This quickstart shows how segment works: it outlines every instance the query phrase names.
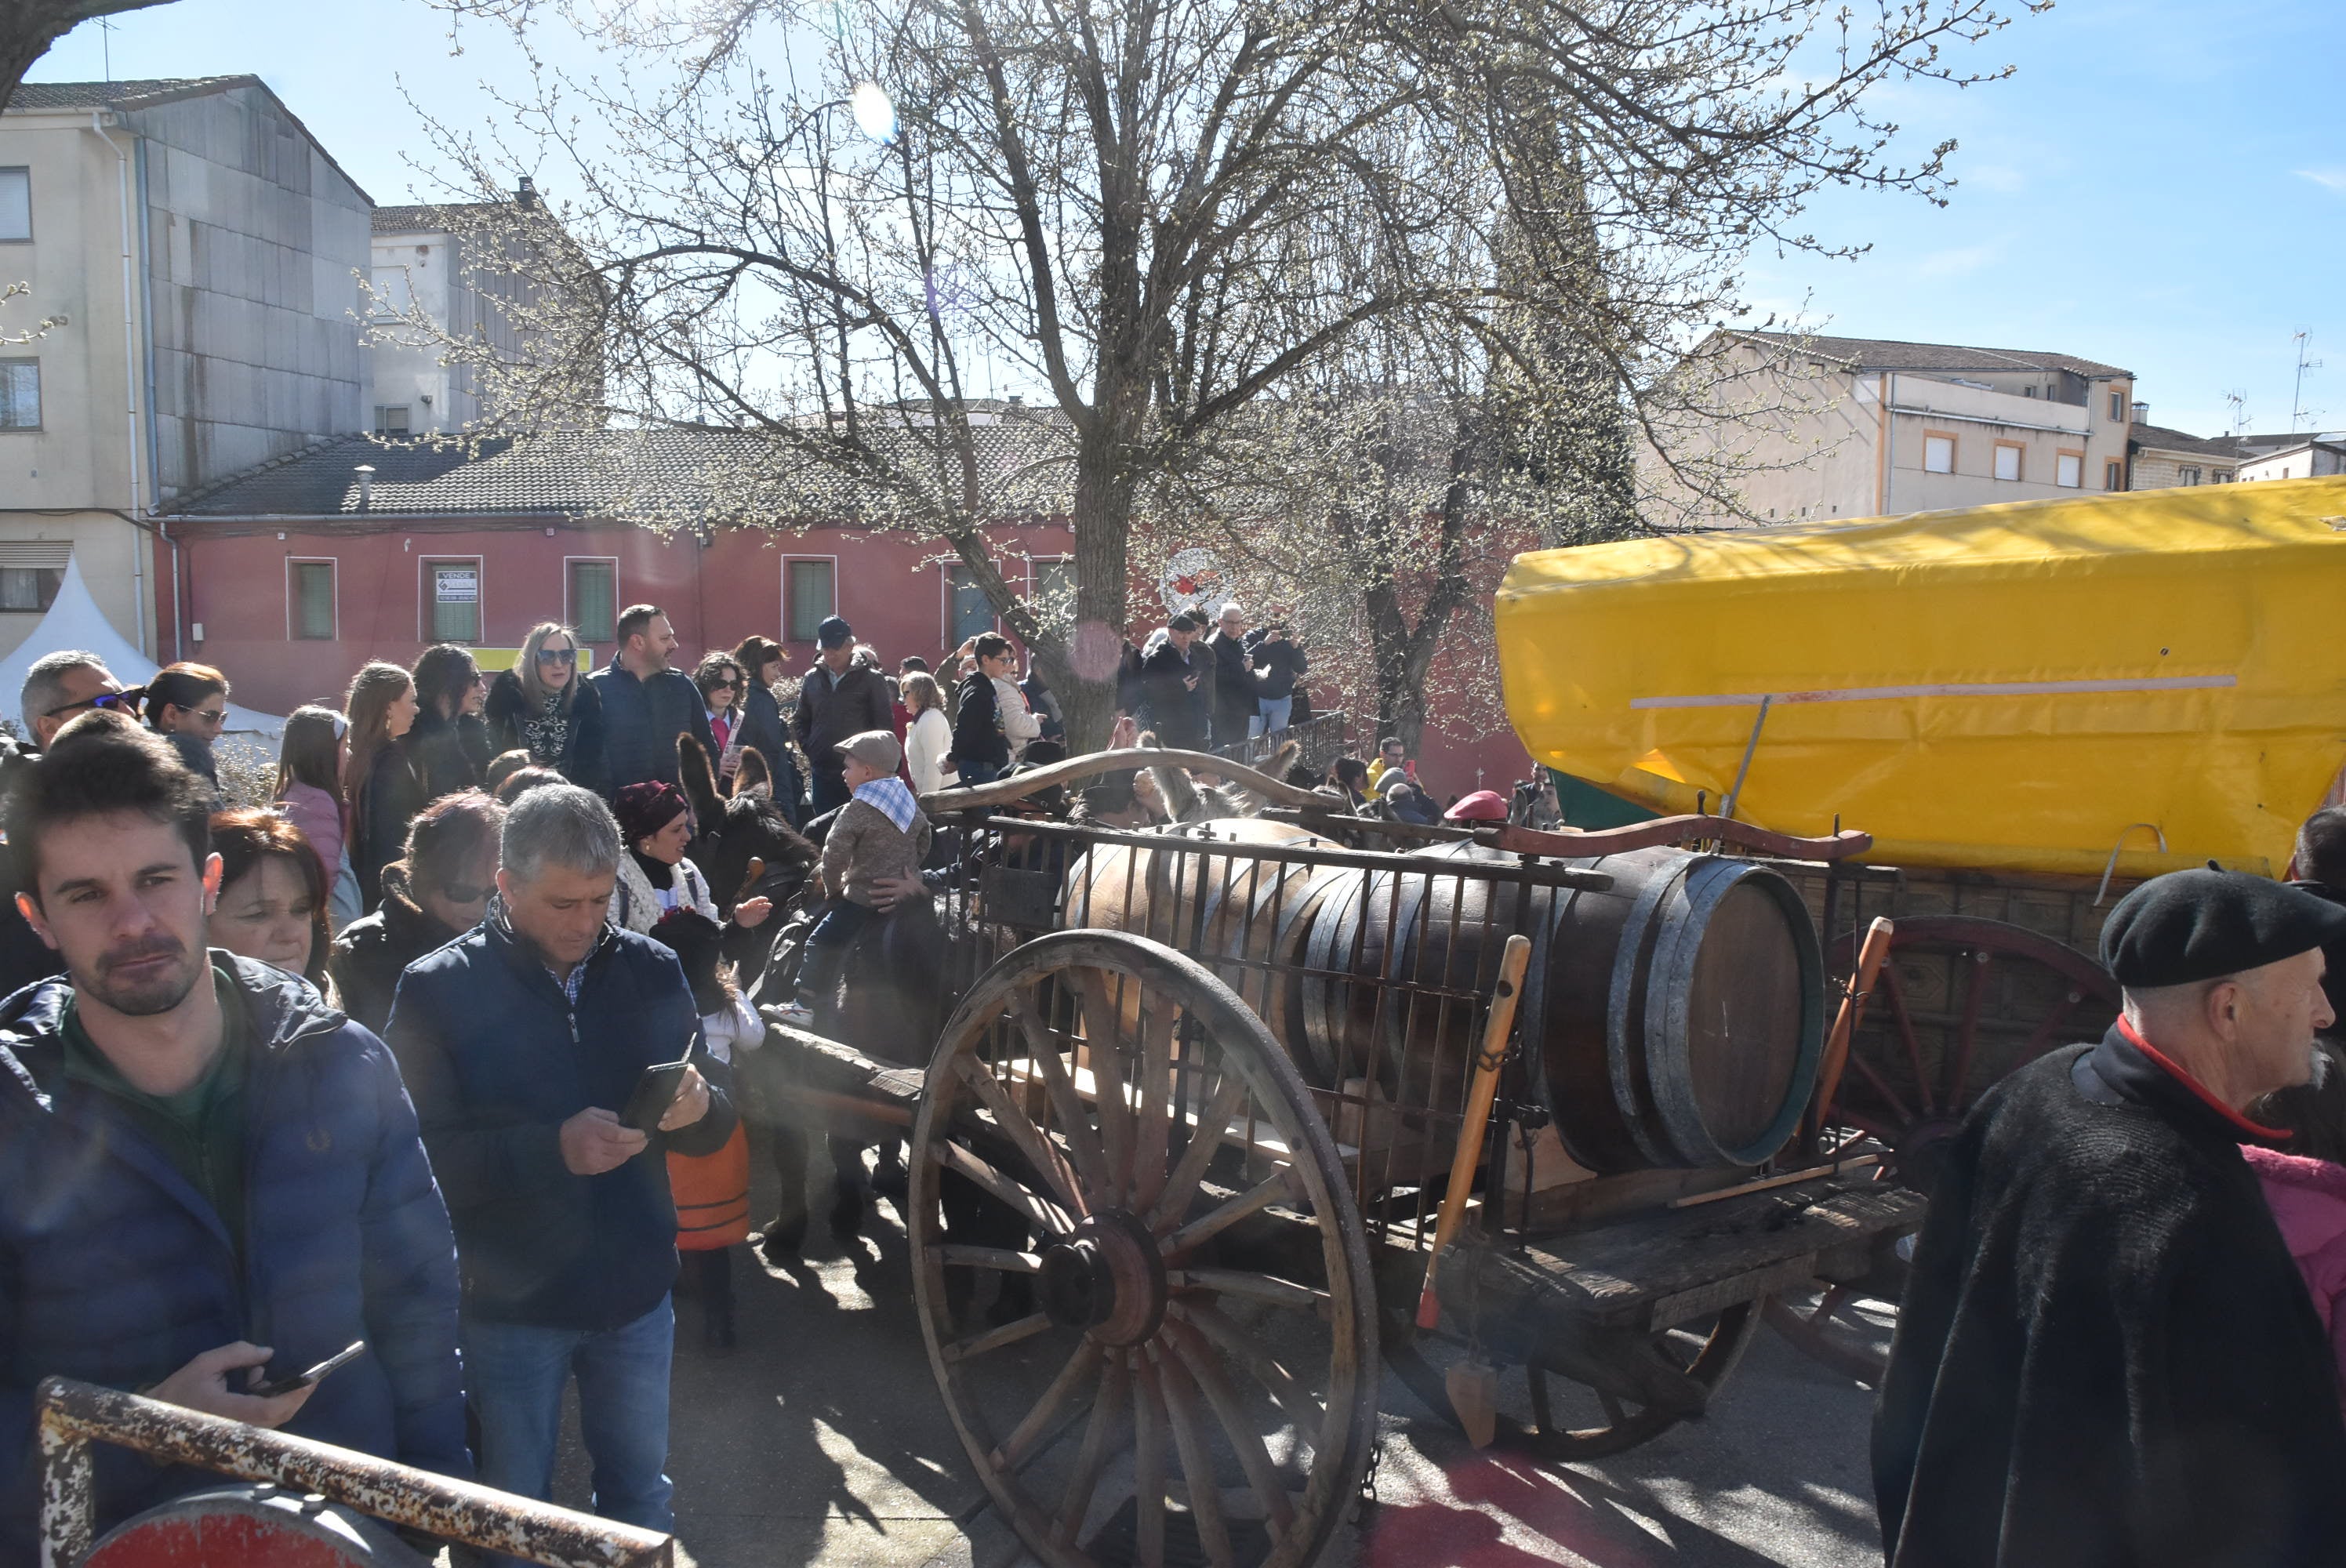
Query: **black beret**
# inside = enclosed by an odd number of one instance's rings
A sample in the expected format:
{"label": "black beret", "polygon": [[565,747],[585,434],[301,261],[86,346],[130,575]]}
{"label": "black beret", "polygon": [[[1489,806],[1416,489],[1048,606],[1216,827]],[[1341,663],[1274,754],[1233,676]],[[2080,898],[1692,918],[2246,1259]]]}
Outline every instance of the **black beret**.
{"label": "black beret", "polygon": [[2209,980],[2272,963],[2346,938],[2346,910],[2295,888],[2244,872],[2191,869],[2157,877],[2133,891],[2112,911],[2101,932],[2101,961],[2123,987],[2147,989]]}

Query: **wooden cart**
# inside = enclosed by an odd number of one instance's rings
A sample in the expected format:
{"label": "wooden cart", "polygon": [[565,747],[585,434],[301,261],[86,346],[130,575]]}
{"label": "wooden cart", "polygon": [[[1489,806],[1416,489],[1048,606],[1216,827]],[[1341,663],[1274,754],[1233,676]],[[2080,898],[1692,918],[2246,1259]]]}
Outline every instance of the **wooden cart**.
{"label": "wooden cart", "polygon": [[[911,1131],[908,1240],[925,1343],[952,1420],[994,1506],[1036,1558],[1050,1564],[1313,1563],[1360,1494],[1374,1447],[1382,1355],[1437,1417],[1489,1418],[1496,1437],[1553,1461],[1626,1449],[1702,1411],[1736,1364],[1777,1288],[1866,1277],[1921,1217],[1920,1196],[1861,1168],[1809,1172],[1770,1165],[1806,1107],[1822,1028],[1822,951],[1790,881],[1756,859],[1650,847],[1688,830],[1650,828],[1558,860],[1434,830],[1363,849],[1357,820],[1226,820],[1168,832],[1123,833],[974,810],[959,817],[960,855],[942,902],[952,1012],[923,1065],[893,1064],[814,1034],[776,1027],[770,1045],[809,1105]],[[1558,1183],[1525,1153],[1556,1136],[1608,1173]],[[1563,1077],[1612,1052],[1611,1090],[1561,1095]],[[1532,969],[1520,991],[1501,977],[1511,934]],[[1250,785],[1291,808],[1321,803],[1256,777]],[[1460,1231],[1430,1271],[1446,1207]],[[1600,964],[1574,958],[1609,932],[1615,947]],[[1688,1144],[1742,1157],[1670,1160]],[[1518,1176],[1534,1188],[1510,1204],[1495,1201]]]}

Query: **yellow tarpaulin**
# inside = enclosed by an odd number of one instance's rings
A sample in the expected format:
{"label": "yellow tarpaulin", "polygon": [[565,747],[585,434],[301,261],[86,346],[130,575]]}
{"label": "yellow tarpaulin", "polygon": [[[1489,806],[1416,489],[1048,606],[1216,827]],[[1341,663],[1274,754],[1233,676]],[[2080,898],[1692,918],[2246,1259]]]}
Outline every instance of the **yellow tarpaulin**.
{"label": "yellow tarpaulin", "polygon": [[1730,531],[1529,554],[1516,558],[1496,598],[1497,639],[1509,713],[1534,758],[1666,813],[1719,807],[1750,751],[1736,816],[1780,830],[1813,835],[1841,823],[1875,834],[1874,861],[2098,875],[2121,843],[2120,874],[2142,875],[2216,860],[2278,875],[2296,831],[2346,762],[2346,478],[2187,488],[1982,507],[1878,520]]}

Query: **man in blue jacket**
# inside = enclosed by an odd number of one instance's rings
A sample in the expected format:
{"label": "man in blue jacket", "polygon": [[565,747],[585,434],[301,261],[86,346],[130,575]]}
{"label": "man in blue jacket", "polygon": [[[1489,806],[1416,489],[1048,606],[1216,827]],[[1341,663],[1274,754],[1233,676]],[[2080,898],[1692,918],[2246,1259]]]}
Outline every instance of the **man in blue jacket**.
{"label": "man in blue jacket", "polygon": [[538,1500],[549,1497],[565,1387],[575,1371],[597,1512],[660,1532],[673,1528],[666,1461],[677,1226],[664,1156],[717,1153],[736,1124],[731,1105],[693,1069],[649,1135],[619,1121],[646,1066],[683,1059],[698,1044],[698,1011],[678,960],[668,948],[605,922],[621,851],[619,830],[599,798],[576,786],[545,786],[524,794],[507,813],[501,833],[498,901],[481,927],[412,964],[402,977],[386,1032],[410,1086],[454,1224],[464,1294],[461,1335],[481,1434],[480,1475],[485,1483]]}
{"label": "man in blue jacket", "polygon": [[[390,1053],[295,976],[205,946],[206,918],[221,871],[208,837],[209,790],[156,736],[103,712],[73,722],[11,795],[6,826],[22,912],[67,970],[0,1003],[0,1563],[31,1562],[38,1502],[31,1395],[39,1379],[56,1373],[442,1471],[468,1476],[457,1339],[457,1273],[450,1225]],[[216,1477],[149,1462],[103,1444],[95,1451],[100,1527]],[[368,1350],[315,1386],[266,1400],[242,1391],[261,1377],[296,1372],[361,1339]]]}
{"label": "man in blue jacket", "polygon": [[631,784],[647,781],[678,783],[678,738],[690,733],[712,759],[719,756],[702,697],[690,677],[671,667],[679,642],[668,617],[657,606],[646,604],[627,606],[616,621],[617,648],[611,664],[586,678],[598,699],[602,719],[603,772],[599,784],[608,799]]}

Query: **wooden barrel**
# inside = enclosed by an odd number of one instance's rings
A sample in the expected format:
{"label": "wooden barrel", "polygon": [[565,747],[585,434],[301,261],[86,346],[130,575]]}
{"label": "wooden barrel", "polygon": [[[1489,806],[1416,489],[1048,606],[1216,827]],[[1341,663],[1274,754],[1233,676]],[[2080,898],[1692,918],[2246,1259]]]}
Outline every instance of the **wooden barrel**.
{"label": "wooden barrel", "polygon": [[1749,861],[1658,848],[1584,862],[1617,879],[1607,892],[1548,889],[1531,932],[1535,946],[1521,1009],[1525,1041],[1535,1042],[1535,1078],[1566,1151],[1591,1169],[1755,1164],[1775,1153],[1790,1135],[1814,1087],[1823,1033],[1823,975],[1820,941],[1798,891],[1776,870]]}
{"label": "wooden barrel", "polygon": [[[1461,1108],[1504,938],[1521,929],[1535,943],[1517,1021],[1534,1086],[1573,1157],[1594,1170],[1757,1164],[1784,1145],[1813,1088],[1823,1033],[1822,963],[1816,931],[1796,890],[1777,871],[1753,862],[1662,848],[1576,863],[1607,872],[1615,881],[1606,891],[1532,887],[1458,875],[1464,863],[1515,858],[1468,843],[1443,844],[1414,855],[1425,871],[1319,868],[1250,861],[1192,841],[1177,850],[1096,846],[1068,871],[1066,921],[1154,936],[1215,966],[1272,1030],[1313,1086],[1447,1114]],[[1313,836],[1290,824],[1247,820],[1209,825],[1225,842],[1300,844]]]}

